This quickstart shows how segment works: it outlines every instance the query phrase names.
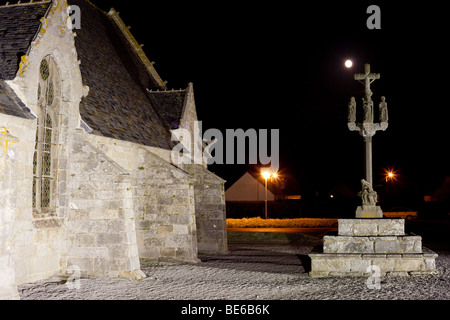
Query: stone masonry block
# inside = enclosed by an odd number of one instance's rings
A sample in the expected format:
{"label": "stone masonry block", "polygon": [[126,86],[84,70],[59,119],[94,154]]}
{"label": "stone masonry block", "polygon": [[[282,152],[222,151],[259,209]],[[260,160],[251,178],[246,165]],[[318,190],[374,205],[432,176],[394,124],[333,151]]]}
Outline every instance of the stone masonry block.
{"label": "stone masonry block", "polygon": [[160,253],[162,258],[175,258],[176,254],[176,248],[171,248],[165,247],[160,249]]}
{"label": "stone masonry block", "polygon": [[215,242],[216,243],[208,243],[205,241],[201,241],[198,245],[198,250],[204,252],[217,252],[219,249],[219,243]]}
{"label": "stone masonry block", "polygon": [[324,253],[374,253],[374,242],[370,241],[368,237],[343,237],[325,236],[324,239],[323,249]]}
{"label": "stone masonry block", "polygon": [[317,248],[309,255],[311,259],[311,268],[310,277],[316,277],[343,276],[366,276],[370,266],[375,266],[379,268],[382,275],[390,274],[391,275],[424,275],[437,274],[435,261],[437,254],[423,247],[423,253],[409,254],[381,254],[377,253],[361,254],[332,254],[322,253]]}
{"label": "stone masonry block", "polygon": [[93,259],[91,258],[69,258],[67,262],[68,267],[77,267],[81,269],[82,270],[92,270],[93,268]]}
{"label": "stone masonry block", "polygon": [[367,272],[367,270],[370,266],[371,265],[371,261],[362,259],[349,259],[350,261],[350,272],[363,274]]}
{"label": "stone masonry block", "polygon": [[421,237],[413,236],[407,236],[403,237],[380,237],[374,238],[375,252],[378,253],[400,253],[404,254],[413,253],[422,253],[422,242]]}
{"label": "stone masonry block", "polygon": [[127,244],[127,234],[124,232],[120,233],[101,233],[97,235],[97,244],[101,247],[107,247],[111,245],[114,245]]}
{"label": "stone masonry block", "polygon": [[401,236],[405,235],[405,221],[402,219],[340,219],[338,222],[338,232],[339,236]]}
{"label": "stone masonry block", "polygon": [[96,238],[95,235],[91,234],[76,234],[75,237],[75,246],[80,247],[92,247],[94,246],[96,242]]}
{"label": "stone masonry block", "polygon": [[341,259],[312,259],[311,264],[312,269],[316,272],[331,272],[335,271],[346,272],[350,272],[350,262],[349,260]]}
{"label": "stone masonry block", "polygon": [[168,235],[173,233],[173,225],[160,225],[157,227],[158,233],[158,235]]}
{"label": "stone masonry block", "polygon": [[395,260],[395,264],[394,271],[404,272],[415,271],[424,271],[426,270],[424,258],[419,258],[411,259],[397,259]]}
{"label": "stone masonry block", "polygon": [[422,244],[421,237],[417,236],[399,236],[359,237],[337,236],[324,236],[323,253],[361,254],[360,253],[368,254],[372,253],[393,254],[409,254],[422,253]]}
{"label": "stone masonry block", "polygon": [[379,268],[385,272],[391,272],[395,270],[395,260],[393,259],[387,259],[386,256],[382,257],[376,257],[376,256],[369,259],[372,261],[372,265],[378,266]]}
{"label": "stone masonry block", "polygon": [[381,218],[383,217],[383,213],[380,207],[376,206],[372,207],[362,206],[361,208],[361,206],[357,208],[356,215],[357,218]]}
{"label": "stone masonry block", "polygon": [[403,236],[405,233],[405,220],[403,219],[383,219],[379,221],[378,226],[378,235],[381,236]]}

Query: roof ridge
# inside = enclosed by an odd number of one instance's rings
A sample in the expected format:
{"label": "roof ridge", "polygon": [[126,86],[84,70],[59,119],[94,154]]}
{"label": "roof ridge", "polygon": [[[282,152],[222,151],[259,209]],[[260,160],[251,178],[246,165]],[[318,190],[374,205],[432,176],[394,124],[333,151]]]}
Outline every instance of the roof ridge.
{"label": "roof ridge", "polygon": [[123,34],[134,51],[138,56],[146,68],[148,72],[153,78],[162,88],[166,88],[167,82],[164,82],[159,75],[154,67],[154,62],[150,62],[150,61],[145,53],[142,49],[143,45],[138,43],[136,39],[129,30],[131,28],[126,26],[122,19],[120,18],[119,13],[112,7],[107,14]]}
{"label": "roof ridge", "polygon": [[157,89],[155,90],[151,90],[147,88],[147,92],[150,93],[162,93],[179,92],[186,92],[188,91],[188,87],[187,89],[169,89],[161,90]]}
{"label": "roof ridge", "polygon": [[107,13],[105,12],[96,5],[89,0],[84,0],[85,2],[92,6],[96,9],[100,11],[105,14]]}
{"label": "roof ridge", "polygon": [[[38,38],[41,33],[43,26],[45,20],[48,16],[51,9],[54,4],[53,3],[53,0],[48,0],[50,1],[35,2],[38,3],[42,4],[45,3],[52,3],[51,5],[49,5],[43,17],[44,18],[46,18],[43,21],[42,18],[41,18],[39,26],[28,47],[26,53],[27,57],[30,53],[30,51],[32,47],[32,45]],[[21,70],[19,65],[19,69],[18,73]],[[34,0],[30,0],[32,1]]]}
{"label": "roof ridge", "polygon": [[19,0],[17,3],[13,4],[12,4],[8,2],[6,4],[0,5],[0,8],[7,7],[22,6],[29,5],[40,4],[52,2],[52,0],[46,0],[38,1],[30,0],[30,2],[22,2]]}

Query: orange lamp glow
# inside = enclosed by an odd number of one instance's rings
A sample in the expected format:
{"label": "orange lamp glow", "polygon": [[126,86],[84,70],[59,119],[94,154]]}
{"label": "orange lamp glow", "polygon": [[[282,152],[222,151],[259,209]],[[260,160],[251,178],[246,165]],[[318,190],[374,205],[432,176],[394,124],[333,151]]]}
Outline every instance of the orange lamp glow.
{"label": "orange lamp glow", "polygon": [[391,181],[395,181],[397,178],[396,172],[392,170],[386,170],[385,172],[386,178],[386,182]]}
{"label": "orange lamp glow", "polygon": [[271,176],[271,174],[270,173],[266,171],[267,172],[262,172],[262,175],[265,180],[269,179]]}

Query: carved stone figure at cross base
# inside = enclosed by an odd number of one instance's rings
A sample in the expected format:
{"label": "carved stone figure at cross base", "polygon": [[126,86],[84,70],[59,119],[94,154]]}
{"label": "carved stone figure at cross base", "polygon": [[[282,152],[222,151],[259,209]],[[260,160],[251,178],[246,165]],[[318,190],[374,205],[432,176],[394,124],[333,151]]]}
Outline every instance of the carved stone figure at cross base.
{"label": "carved stone figure at cross base", "polygon": [[358,193],[358,196],[362,198],[362,203],[363,207],[375,207],[377,204],[377,194],[373,189],[371,185],[365,180],[364,179],[361,181],[362,185],[362,191]]}
{"label": "carved stone figure at cross base", "polygon": [[383,218],[383,213],[381,209],[377,204],[378,200],[377,193],[373,189],[372,185],[364,179],[361,180],[362,186],[362,191],[358,193],[358,196],[362,198],[362,206],[357,208],[356,215],[357,218]]}

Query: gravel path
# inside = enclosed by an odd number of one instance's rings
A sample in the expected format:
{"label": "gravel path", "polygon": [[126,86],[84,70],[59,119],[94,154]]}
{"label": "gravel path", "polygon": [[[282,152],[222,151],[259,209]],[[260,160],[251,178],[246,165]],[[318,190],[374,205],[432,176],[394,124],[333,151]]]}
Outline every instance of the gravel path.
{"label": "gravel path", "polygon": [[148,277],[141,281],[92,277],[80,280],[80,289],[69,289],[63,280],[57,278],[20,286],[19,291],[22,300],[188,300],[411,300],[433,300],[450,299],[450,251],[437,251],[439,257],[436,261],[440,276],[414,277],[382,277],[381,282],[381,289],[369,289],[366,284],[368,278],[339,278],[313,279],[308,276],[304,267],[308,262],[307,255],[313,247],[301,246],[259,245],[244,245],[232,244],[230,248],[230,254],[225,256],[201,256],[202,262],[196,265],[180,265],[164,263],[159,265],[144,263],[142,268]]}

